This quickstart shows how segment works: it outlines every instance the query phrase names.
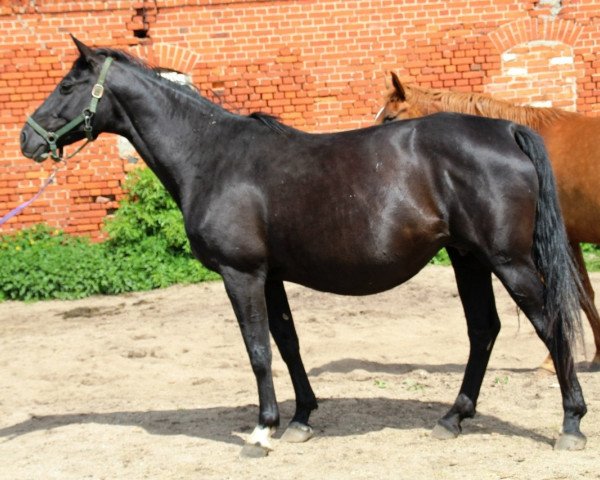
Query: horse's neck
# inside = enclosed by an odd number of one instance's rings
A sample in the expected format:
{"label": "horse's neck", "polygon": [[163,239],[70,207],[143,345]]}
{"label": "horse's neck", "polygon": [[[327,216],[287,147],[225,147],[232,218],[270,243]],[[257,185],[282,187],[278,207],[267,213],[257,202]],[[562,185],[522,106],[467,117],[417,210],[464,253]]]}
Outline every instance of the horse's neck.
{"label": "horse's neck", "polygon": [[127,82],[114,93],[122,110],[124,120],[114,132],[126,137],[133,145],[147,165],[154,171],[181,207],[182,189],[191,188],[190,180],[201,178],[201,169],[210,167],[202,156],[206,146],[216,143],[214,128],[210,128],[220,116],[225,115],[224,111],[209,102],[195,99],[171,87],[162,81],[140,72],[132,72],[135,81]]}

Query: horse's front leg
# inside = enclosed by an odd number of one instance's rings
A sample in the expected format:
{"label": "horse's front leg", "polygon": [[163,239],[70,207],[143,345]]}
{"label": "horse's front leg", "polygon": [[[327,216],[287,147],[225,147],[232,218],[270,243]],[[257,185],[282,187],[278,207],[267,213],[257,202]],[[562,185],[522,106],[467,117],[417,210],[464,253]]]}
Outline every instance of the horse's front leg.
{"label": "horse's front leg", "polygon": [[279,414],[273,382],[271,365],[272,359],[270,344],[269,327],[265,297],[265,277],[262,272],[246,273],[227,268],[222,270],[225,287],[236,315],[257,383],[259,398],[259,415],[258,424],[248,440],[242,451],[242,455],[254,457],[267,455],[272,448],[270,438],[279,424]]}
{"label": "horse's front leg", "polygon": [[267,280],[265,291],[269,320],[270,330],[283,359],[288,367],[296,397],[296,411],[292,420],[281,438],[285,441],[295,443],[306,441],[313,436],[313,431],[308,422],[311,412],[318,407],[317,402],[305,370],[300,354],[299,343],[283,282],[279,280]]}

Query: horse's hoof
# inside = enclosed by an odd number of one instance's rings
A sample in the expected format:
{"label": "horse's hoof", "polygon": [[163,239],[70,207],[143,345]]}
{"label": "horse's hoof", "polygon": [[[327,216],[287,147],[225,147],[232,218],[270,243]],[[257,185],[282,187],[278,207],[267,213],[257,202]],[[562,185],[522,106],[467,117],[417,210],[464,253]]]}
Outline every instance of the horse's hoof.
{"label": "horse's hoof", "polygon": [[310,439],[313,435],[313,429],[308,425],[303,424],[298,422],[291,422],[282,436],[281,439],[282,440],[289,443],[301,443],[305,442]]}
{"label": "horse's hoof", "polygon": [[240,456],[247,458],[259,458],[266,457],[273,448],[270,439],[275,430],[274,428],[257,425],[243,447]]}
{"label": "horse's hoof", "polygon": [[600,372],[600,355],[596,354],[594,358],[590,363],[588,369],[591,372]]}
{"label": "horse's hoof", "polygon": [[550,356],[548,356],[544,361],[537,369],[537,373],[547,375],[556,375],[556,372],[554,364]]}
{"label": "horse's hoof", "polygon": [[445,425],[439,422],[432,429],[431,435],[435,438],[441,440],[447,440],[457,438],[460,432],[459,430],[450,429]]}
{"label": "horse's hoof", "polygon": [[261,445],[258,442],[254,444],[245,444],[241,451],[240,456],[244,458],[262,458],[267,456],[271,450]]}
{"label": "horse's hoof", "polygon": [[584,450],[587,440],[583,434],[566,434],[564,433],[559,436],[554,446],[554,450],[567,450],[571,451],[576,450]]}

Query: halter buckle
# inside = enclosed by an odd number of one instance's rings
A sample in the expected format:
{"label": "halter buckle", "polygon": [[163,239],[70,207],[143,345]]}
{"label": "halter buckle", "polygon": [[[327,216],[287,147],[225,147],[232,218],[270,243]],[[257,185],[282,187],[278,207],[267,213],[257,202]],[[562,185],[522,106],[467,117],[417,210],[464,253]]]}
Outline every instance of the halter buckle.
{"label": "halter buckle", "polygon": [[104,86],[100,84],[95,84],[93,88],[91,93],[92,97],[99,99],[103,96],[104,90]]}
{"label": "halter buckle", "polygon": [[92,130],[91,121],[93,115],[91,111],[89,109],[85,109],[82,114],[83,115],[84,123],[84,131],[90,131]]}

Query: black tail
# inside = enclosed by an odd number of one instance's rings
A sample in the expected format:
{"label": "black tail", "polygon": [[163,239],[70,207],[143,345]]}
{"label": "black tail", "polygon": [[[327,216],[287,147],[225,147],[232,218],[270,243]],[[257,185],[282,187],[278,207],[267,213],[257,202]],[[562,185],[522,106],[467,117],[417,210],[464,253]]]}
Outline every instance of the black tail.
{"label": "black tail", "polygon": [[579,271],[572,256],[559,205],[554,178],[542,138],[530,129],[518,126],[515,133],[517,144],[532,161],[538,174],[539,191],[534,232],[533,258],[544,285],[544,308],[555,343],[563,337],[573,346],[582,333],[581,323],[580,306],[590,301],[583,287]]}

